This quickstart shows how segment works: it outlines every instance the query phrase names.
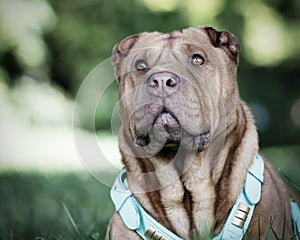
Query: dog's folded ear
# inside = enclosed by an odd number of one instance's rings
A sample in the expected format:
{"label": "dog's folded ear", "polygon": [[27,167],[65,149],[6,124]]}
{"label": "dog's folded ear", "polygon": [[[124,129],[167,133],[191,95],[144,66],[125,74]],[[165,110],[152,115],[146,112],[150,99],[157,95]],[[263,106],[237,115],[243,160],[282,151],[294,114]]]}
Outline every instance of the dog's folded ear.
{"label": "dog's folded ear", "polygon": [[225,31],[221,32],[215,30],[214,28],[210,27],[205,27],[201,28],[204,29],[207,33],[207,34],[210,39],[213,46],[222,48],[223,49],[229,54],[230,58],[236,62],[237,64],[237,57],[240,50],[240,48],[238,42],[236,38],[233,34],[230,33]]}
{"label": "dog's folded ear", "polygon": [[132,48],[138,39],[139,37],[139,35],[133,35],[126,38],[114,46],[112,53],[112,62],[115,66],[119,65],[123,57],[126,57],[131,48]]}

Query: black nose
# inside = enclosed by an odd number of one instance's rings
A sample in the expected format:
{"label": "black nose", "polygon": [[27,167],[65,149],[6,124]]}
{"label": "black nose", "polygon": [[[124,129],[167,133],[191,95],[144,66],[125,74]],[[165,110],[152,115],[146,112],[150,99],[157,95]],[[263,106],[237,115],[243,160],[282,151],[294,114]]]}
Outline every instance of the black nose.
{"label": "black nose", "polygon": [[160,73],[155,73],[150,76],[147,80],[148,91],[152,94],[163,97],[171,94],[178,91],[179,81],[180,83],[180,78],[176,75],[172,73],[168,72],[158,72]]}

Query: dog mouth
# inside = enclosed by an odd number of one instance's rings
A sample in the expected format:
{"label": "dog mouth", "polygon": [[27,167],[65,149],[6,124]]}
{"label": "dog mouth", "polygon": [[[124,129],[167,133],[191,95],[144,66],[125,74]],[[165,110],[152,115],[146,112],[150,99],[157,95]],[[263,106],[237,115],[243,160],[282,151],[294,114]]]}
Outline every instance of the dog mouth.
{"label": "dog mouth", "polygon": [[145,136],[139,136],[136,134],[134,140],[135,144],[141,147],[144,147],[148,145],[153,141],[163,144],[163,148],[179,148],[180,144],[183,142],[183,138],[189,139],[189,144],[192,149],[196,151],[203,151],[208,144],[210,137],[210,131],[208,130],[198,135],[193,135],[189,133],[181,126],[180,122],[176,116],[173,112],[163,107],[163,110],[157,114],[152,124],[149,134]]}

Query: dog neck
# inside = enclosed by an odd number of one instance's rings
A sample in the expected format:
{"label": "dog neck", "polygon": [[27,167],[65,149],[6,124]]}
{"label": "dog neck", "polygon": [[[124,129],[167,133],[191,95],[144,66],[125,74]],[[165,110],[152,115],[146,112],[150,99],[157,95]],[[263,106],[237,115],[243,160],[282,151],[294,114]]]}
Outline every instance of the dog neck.
{"label": "dog neck", "polygon": [[[230,209],[236,200],[244,184],[245,177],[254,157],[258,150],[257,135],[252,116],[245,104],[242,102],[236,110],[235,118],[227,124],[226,131],[226,138],[216,160],[212,158],[213,154],[208,154],[208,150],[199,153],[195,155],[187,151],[182,151],[176,155],[180,161],[173,161],[173,163],[180,162],[184,164],[170,164],[176,153],[172,152],[167,153],[163,152],[165,158],[157,157],[152,157],[147,159],[143,159],[132,156],[122,151],[123,147],[121,146],[124,164],[128,172],[128,181],[130,189],[146,211],[171,231],[182,237],[191,238],[195,228],[201,237],[206,229],[212,228],[216,219],[217,221],[214,227],[215,235],[220,231]],[[212,139],[207,149],[218,148],[219,142]],[[122,144],[126,144],[127,137],[120,135]],[[243,161],[237,161],[237,159],[243,159]],[[211,163],[215,163],[212,169]],[[155,174],[146,174],[151,172]]]}

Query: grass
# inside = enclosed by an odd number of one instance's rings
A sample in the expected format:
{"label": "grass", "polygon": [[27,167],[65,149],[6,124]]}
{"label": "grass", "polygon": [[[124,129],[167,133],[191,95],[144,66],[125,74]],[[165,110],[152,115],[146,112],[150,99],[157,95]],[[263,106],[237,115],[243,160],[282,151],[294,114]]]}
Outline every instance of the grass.
{"label": "grass", "polygon": [[[93,240],[104,239],[107,224],[113,213],[114,209],[109,196],[109,188],[103,185],[87,173],[68,173],[44,174],[33,172],[2,172],[0,174],[0,239],[57,239],[86,239]],[[275,167],[275,169],[281,168],[280,174],[286,182],[292,187],[297,188],[300,184],[299,166],[300,154],[300,147],[290,147],[285,149],[265,149],[262,154],[267,157]],[[269,236],[273,236],[272,225],[272,220],[270,220]],[[211,235],[208,231],[207,236]]]}
{"label": "grass", "polygon": [[109,198],[109,189],[87,174],[63,174],[46,176],[36,173],[18,173],[2,173],[0,176],[0,239],[95,239],[104,239],[106,227],[113,212],[113,206]]}

